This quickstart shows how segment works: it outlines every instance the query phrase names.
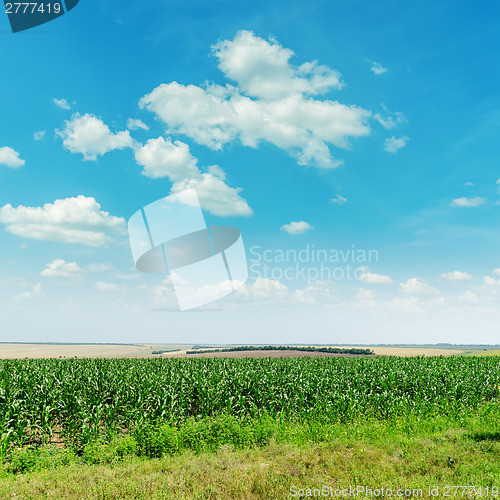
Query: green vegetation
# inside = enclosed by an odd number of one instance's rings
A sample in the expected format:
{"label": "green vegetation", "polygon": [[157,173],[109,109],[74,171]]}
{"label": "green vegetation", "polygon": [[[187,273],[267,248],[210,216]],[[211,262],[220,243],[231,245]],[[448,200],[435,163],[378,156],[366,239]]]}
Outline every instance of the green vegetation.
{"label": "green vegetation", "polygon": [[[55,491],[61,497],[85,493],[87,487],[94,488],[88,498],[278,498],[292,485],[311,486],[314,480],[343,485],[376,477],[386,482],[406,478],[406,484],[440,483],[449,476],[452,485],[473,475],[476,485],[482,477],[484,486],[500,479],[500,357],[345,357],[238,359],[129,359],[10,360],[0,361],[0,451],[4,480],[0,488],[0,498],[17,491],[35,499]],[[139,476],[135,482],[122,479],[126,474],[148,476],[155,485],[150,496],[138,494]],[[240,470],[246,463],[250,478],[233,476],[231,486],[223,485],[221,467]],[[155,471],[159,468],[180,482],[171,496],[163,496],[159,484],[171,489],[172,482]],[[205,463],[198,483],[175,467],[188,468]],[[29,482],[13,479],[19,472],[39,483],[35,490],[29,490]],[[103,484],[91,475],[98,470],[108,478]],[[363,472],[345,467],[345,457]],[[384,465],[373,470],[373,461]],[[264,471],[260,466],[262,461],[268,464]],[[289,475],[293,462],[297,470]]]}
{"label": "green vegetation", "polygon": [[157,354],[160,355],[164,353],[166,353],[177,352],[181,350],[179,349],[167,349],[163,350],[158,350],[152,351],[152,354],[155,355]]}
{"label": "green vegetation", "polygon": [[483,498],[498,498],[484,495],[485,488],[498,486],[500,479],[500,417],[497,401],[481,405],[478,409],[463,413],[458,419],[445,416],[423,419],[413,416],[387,420],[363,419],[354,422],[332,425],[326,422],[293,423],[276,420],[257,419],[257,428],[235,417],[222,417],[189,422],[186,427],[165,425],[154,430],[142,444],[139,436],[118,436],[90,443],[80,455],[69,449],[46,446],[13,450],[6,468],[0,474],[0,498],[49,498],[212,499],[238,499],[245,500],[289,498],[292,485],[298,488],[318,488],[324,485],[339,488],[360,485],[372,488],[420,488],[427,492],[429,487],[449,485],[473,485],[483,488]]}
{"label": "green vegetation", "polygon": [[374,355],[373,351],[369,349],[353,348],[338,348],[326,347],[304,346],[276,346],[270,345],[268,346],[237,346],[228,348],[199,350],[186,351],[186,354],[194,354],[218,352],[233,352],[256,351],[292,351],[313,352],[317,352],[337,354],[366,355]]}

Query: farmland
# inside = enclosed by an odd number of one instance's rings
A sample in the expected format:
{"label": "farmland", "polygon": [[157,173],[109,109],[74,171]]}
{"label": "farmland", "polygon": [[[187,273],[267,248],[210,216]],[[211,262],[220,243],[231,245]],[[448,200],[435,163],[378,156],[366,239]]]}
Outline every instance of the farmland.
{"label": "farmland", "polygon": [[[130,358],[165,357],[192,357],[197,355],[187,355],[186,352],[198,347],[192,344],[102,344],[26,343],[11,343],[0,343],[0,359],[31,358],[35,359],[54,358],[62,359],[75,358]],[[316,346],[349,349],[355,348],[370,349],[375,355],[406,356],[448,356],[460,354],[487,355],[491,353],[500,353],[498,346],[424,345],[410,345],[406,346],[394,345],[365,345],[361,346],[332,344],[327,346]],[[286,356],[292,357],[307,356],[307,353],[289,350],[277,353],[272,351],[265,352],[270,357],[277,356],[281,357]],[[226,353],[224,357],[267,357],[255,351],[240,353]],[[215,356],[221,356],[214,351],[222,348],[234,347],[232,344],[222,346],[204,346],[213,350]],[[210,357],[208,352],[204,357]],[[161,350],[163,354],[156,354]],[[327,353],[319,353],[323,355]]]}
{"label": "farmland", "polygon": [[[174,463],[194,463],[201,454],[210,462],[229,453],[233,460],[271,461],[268,452],[291,468],[288,445],[298,446],[304,453],[323,454],[336,463],[351,449],[374,449],[374,453],[396,453],[393,448],[408,449],[400,457],[413,453],[404,442],[409,431],[425,450],[431,446],[430,436],[437,435],[428,469],[442,475],[465,453],[463,439],[476,451],[469,467],[481,467],[498,462],[500,426],[500,357],[453,356],[422,357],[329,357],[242,359],[207,358],[189,359],[24,359],[0,361],[0,455],[7,478],[14,473],[35,474],[42,470],[59,471],[55,474],[84,474],[82,467],[101,465],[103,474],[109,474],[107,467],[132,467],[141,477],[149,460],[169,468]],[[275,483],[259,496],[244,488],[233,498],[271,498],[278,487]],[[434,456],[443,446],[452,446],[452,462]],[[186,498],[197,497],[189,487],[183,494]],[[39,491],[63,491],[52,485]],[[491,472],[500,477],[499,467],[491,465]],[[413,466],[408,464],[409,477],[415,477]],[[472,470],[462,466],[459,473],[470,474]],[[193,485],[205,492],[209,485]],[[330,446],[327,451],[318,451],[318,446]],[[122,498],[128,495],[116,485],[118,489]],[[211,498],[204,492],[198,498]],[[219,466],[214,462],[213,476]],[[478,441],[489,445],[477,447]],[[95,497],[108,497],[95,492]]]}

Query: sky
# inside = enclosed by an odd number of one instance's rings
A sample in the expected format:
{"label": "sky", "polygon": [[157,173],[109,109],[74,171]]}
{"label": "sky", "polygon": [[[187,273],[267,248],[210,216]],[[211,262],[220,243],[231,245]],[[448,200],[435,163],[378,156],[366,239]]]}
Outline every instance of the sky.
{"label": "sky", "polygon": [[[499,6],[492,3],[479,7],[471,2],[348,1],[185,1],[129,2],[83,0],[69,13],[39,27],[13,34],[5,13],[0,18],[0,342],[326,343],[500,343],[498,324],[500,316],[500,170],[498,148],[500,126]],[[194,188],[207,225],[235,226],[241,233],[248,264],[248,280],[237,291],[207,305],[181,313],[170,274],[147,274],[136,269],[130,246],[127,223],[133,214],[160,198]]]}

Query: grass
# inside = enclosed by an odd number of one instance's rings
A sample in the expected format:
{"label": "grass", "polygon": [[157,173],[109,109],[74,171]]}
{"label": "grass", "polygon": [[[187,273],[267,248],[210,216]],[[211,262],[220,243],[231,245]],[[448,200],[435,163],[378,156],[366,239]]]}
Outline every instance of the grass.
{"label": "grass", "polygon": [[0,498],[70,498],[109,499],[113,498],[204,499],[273,499],[290,497],[291,488],[307,488],[363,486],[373,488],[421,488],[426,498],[429,486],[442,488],[446,485],[472,485],[491,488],[500,484],[500,410],[498,401],[492,401],[475,410],[463,413],[457,417],[436,416],[431,418],[404,417],[392,420],[359,419],[351,423],[307,422],[288,422],[265,418],[246,420],[224,417],[189,422],[177,429],[168,426],[146,429],[133,435],[121,435],[90,444],[80,456],[68,449],[43,446],[36,451],[26,447],[15,451],[5,465],[0,477]]}

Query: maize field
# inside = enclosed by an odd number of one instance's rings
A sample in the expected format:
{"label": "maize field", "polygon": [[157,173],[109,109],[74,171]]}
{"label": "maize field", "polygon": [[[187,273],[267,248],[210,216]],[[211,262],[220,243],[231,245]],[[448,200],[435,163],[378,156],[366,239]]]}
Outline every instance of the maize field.
{"label": "maize field", "polygon": [[409,414],[424,417],[440,414],[455,416],[491,400],[500,400],[500,357],[455,357],[300,358],[226,359],[76,359],[0,360],[0,456],[10,447],[45,441],[55,432],[82,446],[105,432],[127,432],[142,425],[181,424],[188,419],[225,415],[250,419],[264,415],[291,420],[319,419],[335,422],[367,417],[387,419]]}

